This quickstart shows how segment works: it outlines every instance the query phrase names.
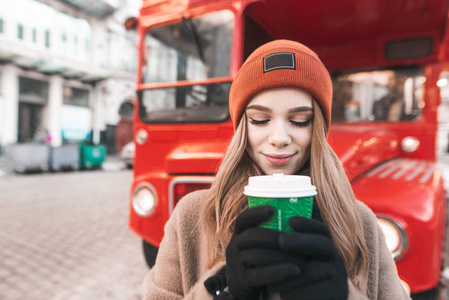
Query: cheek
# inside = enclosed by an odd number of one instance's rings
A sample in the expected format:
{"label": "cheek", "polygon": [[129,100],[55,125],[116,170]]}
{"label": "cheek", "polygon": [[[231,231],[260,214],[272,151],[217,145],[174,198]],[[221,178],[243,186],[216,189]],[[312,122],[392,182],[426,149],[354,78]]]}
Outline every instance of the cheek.
{"label": "cheek", "polygon": [[261,143],[263,141],[264,137],[263,131],[259,130],[257,130],[257,128],[252,127],[248,127],[248,147],[253,149],[255,147]]}
{"label": "cheek", "polygon": [[312,130],[311,127],[307,134],[306,138],[306,142],[309,147],[311,145],[312,131]]}
{"label": "cheek", "polygon": [[310,146],[311,142],[312,133],[312,129],[310,127],[310,129],[300,132],[297,136],[296,134],[297,139],[296,140],[298,145],[299,145],[303,148],[307,148]]}

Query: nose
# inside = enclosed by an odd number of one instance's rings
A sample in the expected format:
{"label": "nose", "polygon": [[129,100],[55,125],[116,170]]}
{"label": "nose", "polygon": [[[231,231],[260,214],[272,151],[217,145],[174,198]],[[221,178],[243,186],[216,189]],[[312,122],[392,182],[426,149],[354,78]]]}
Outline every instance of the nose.
{"label": "nose", "polygon": [[287,145],[291,143],[292,139],[288,128],[288,125],[283,122],[275,122],[277,123],[273,123],[270,127],[270,133],[268,137],[268,142],[272,145],[276,147],[282,147]]}

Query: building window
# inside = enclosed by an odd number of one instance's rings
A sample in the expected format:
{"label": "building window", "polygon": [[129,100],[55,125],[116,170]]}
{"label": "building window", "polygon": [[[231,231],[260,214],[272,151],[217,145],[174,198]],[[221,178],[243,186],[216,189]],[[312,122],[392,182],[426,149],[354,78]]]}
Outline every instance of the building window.
{"label": "building window", "polygon": [[35,104],[45,105],[48,101],[49,95],[49,83],[44,81],[34,79],[25,77],[19,77],[19,101]]}
{"label": "building window", "polygon": [[33,43],[36,43],[37,41],[37,30],[34,28],[33,27],[32,34],[32,39]]}
{"label": "building window", "polygon": [[67,36],[65,32],[63,32],[62,35],[62,41],[65,45],[67,41]]}
{"label": "building window", "polygon": [[85,42],[85,52],[88,53],[90,52],[90,41],[86,39]]}
{"label": "building window", "polygon": [[22,24],[18,24],[17,31],[17,37],[22,40],[24,39],[24,28]]}
{"label": "building window", "polygon": [[129,102],[125,102],[120,105],[119,111],[119,115],[126,118],[132,118],[133,116],[134,105],[133,104]]}
{"label": "building window", "polygon": [[74,36],[73,45],[74,54],[77,55],[78,53],[78,41],[77,36]]}
{"label": "building window", "polygon": [[45,46],[48,48],[50,48],[50,30],[46,30],[45,33]]}
{"label": "building window", "polygon": [[0,33],[4,33],[4,22],[3,18],[0,17]]}
{"label": "building window", "polygon": [[89,92],[88,90],[65,86],[64,88],[63,99],[63,103],[65,104],[77,106],[89,107]]}

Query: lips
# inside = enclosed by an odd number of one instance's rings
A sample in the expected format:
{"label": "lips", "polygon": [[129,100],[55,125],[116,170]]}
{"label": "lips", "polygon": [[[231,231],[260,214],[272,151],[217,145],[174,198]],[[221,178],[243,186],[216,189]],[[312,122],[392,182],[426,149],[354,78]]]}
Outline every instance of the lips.
{"label": "lips", "polygon": [[293,158],[294,154],[263,154],[270,164],[275,165],[284,165],[286,164]]}

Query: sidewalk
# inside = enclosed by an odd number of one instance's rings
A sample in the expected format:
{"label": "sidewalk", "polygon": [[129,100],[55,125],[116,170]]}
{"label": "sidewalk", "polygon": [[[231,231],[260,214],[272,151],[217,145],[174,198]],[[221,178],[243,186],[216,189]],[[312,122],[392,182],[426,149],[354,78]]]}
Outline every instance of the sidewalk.
{"label": "sidewalk", "polygon": [[10,171],[7,165],[6,160],[4,155],[0,154],[0,177],[3,176],[4,176],[10,173]]}
{"label": "sidewalk", "polygon": [[109,172],[99,170],[91,171],[40,173],[0,177],[0,300],[138,300],[143,298],[142,282],[148,272],[142,249],[142,240],[128,229],[129,215],[129,191],[132,180],[132,173],[128,171]]}
{"label": "sidewalk", "polygon": [[[119,156],[115,155],[107,155],[102,165],[102,170],[107,171],[115,171],[124,170],[126,169],[126,165]],[[9,167],[5,156],[1,154],[0,155],[0,177],[15,174]],[[87,172],[90,170],[81,170]]]}

